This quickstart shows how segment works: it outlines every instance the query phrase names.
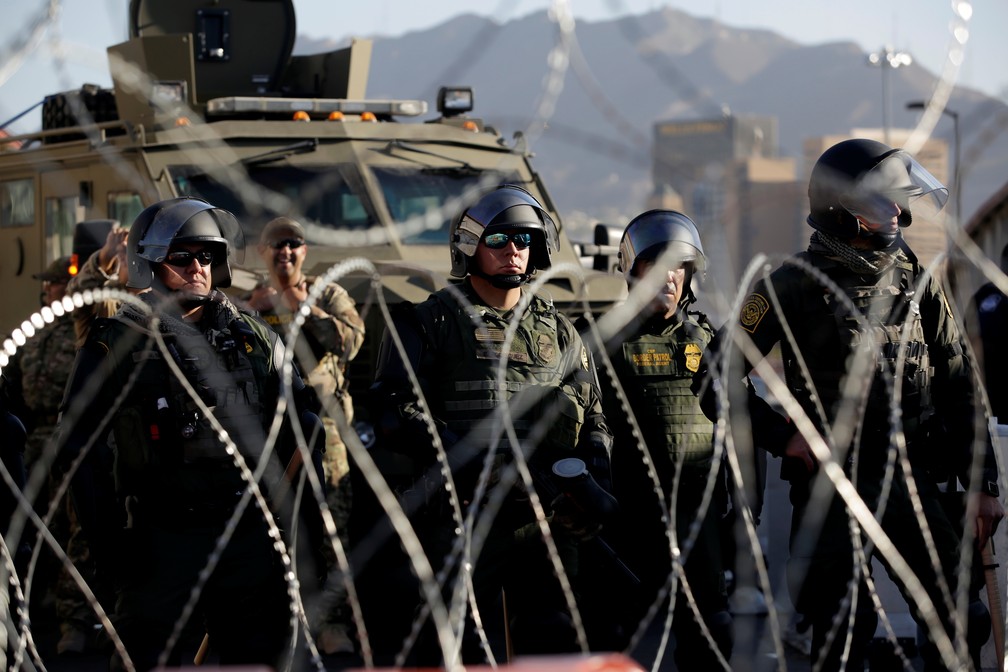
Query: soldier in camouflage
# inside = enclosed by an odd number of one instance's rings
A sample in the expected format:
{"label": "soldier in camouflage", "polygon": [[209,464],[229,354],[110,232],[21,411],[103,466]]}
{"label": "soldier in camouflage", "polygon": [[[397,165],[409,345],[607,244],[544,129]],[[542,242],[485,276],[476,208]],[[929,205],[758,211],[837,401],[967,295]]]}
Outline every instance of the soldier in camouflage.
{"label": "soldier in camouflage", "polygon": [[[353,425],[353,405],[346,383],[346,367],[359,351],[364,339],[364,323],[347,291],[337,283],[328,283],[304,323],[300,337],[294,347],[296,360],[307,381],[315,390],[326,412],[322,417],[326,428],[325,476],[329,486],[327,500],[340,533],[346,529],[352,497],[348,475],[347,450],[341,437],[340,424],[348,432]],[[256,288],[249,303],[281,337],[285,337],[293,317],[306,299],[317,278],[305,276],[303,268],[308,251],[304,230],[300,223],[290,217],[279,217],[267,223],[261,235],[258,250],[269,271],[269,280]],[[352,644],[345,633],[348,614],[344,604],[342,582],[334,578],[328,587],[337,594],[329,596],[334,602],[318,635],[320,648],[326,653],[352,652]]]}
{"label": "soldier in camouflage", "polygon": [[[126,250],[128,229],[115,225],[109,231],[103,246],[89,256],[67,285],[68,295],[86,290],[103,288],[127,291],[127,272],[128,268]],[[74,326],[78,348],[86,341],[91,324],[96,317],[108,318],[115,314],[119,307],[119,300],[108,299],[81,307],[74,311]]]}
{"label": "soldier in camouflage", "polygon": [[[5,373],[13,393],[20,396],[22,407],[18,414],[28,429],[25,457],[26,467],[30,472],[48,446],[56,429],[60,403],[76,353],[74,318],[65,314],[30,339],[18,353]],[[58,568],[54,591],[57,618],[61,635],[56,647],[59,654],[81,653],[86,649],[95,620],[94,613],[66,568]],[[64,497],[50,523],[50,529],[78,570],[86,577],[92,576],[90,557],[69,498]],[[70,279],[70,257],[61,257],[53,262],[45,271],[33,277],[42,281],[42,303],[46,306],[65,297]],[[49,492],[54,494],[63,475],[57,468],[51,471]],[[39,508],[43,513],[48,504],[48,496]],[[51,585],[47,579],[42,585]]]}

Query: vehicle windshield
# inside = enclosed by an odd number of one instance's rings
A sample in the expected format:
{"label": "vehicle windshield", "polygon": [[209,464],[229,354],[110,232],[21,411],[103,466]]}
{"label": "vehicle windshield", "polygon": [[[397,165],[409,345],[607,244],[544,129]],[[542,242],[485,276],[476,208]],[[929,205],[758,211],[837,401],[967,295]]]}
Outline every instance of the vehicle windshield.
{"label": "vehicle windshield", "polygon": [[[467,190],[475,190],[518,179],[515,175],[477,171],[469,169],[428,169],[373,167],[372,170],[380,184],[389,212],[397,225],[405,225],[410,219],[423,217],[429,210],[439,211],[445,203],[460,199]],[[429,224],[423,225],[416,219],[408,225],[401,227],[401,241],[407,245],[432,244],[447,244],[450,223],[454,211],[441,211],[435,221],[436,226]]]}
{"label": "vehicle windshield", "polygon": [[212,177],[197,166],[170,166],[168,170],[178,195],[202,198],[215,205],[231,211],[247,229],[246,235],[255,234],[254,240],[266,222],[278,215],[287,215],[336,229],[367,229],[379,220],[372,205],[359,195],[365,192],[354,166],[297,167],[287,166],[253,166],[247,168],[248,175],[254,184],[251,188],[243,179],[228,184],[225,175]]}
{"label": "vehicle windshield", "polygon": [[[267,221],[280,214],[292,215],[332,229],[357,230],[372,227],[379,219],[356,167],[350,164],[342,166],[297,167],[264,165],[247,167],[248,177],[260,188],[248,189],[248,183],[237,182],[232,186],[208,174],[198,166],[170,166],[168,171],[178,194],[202,198],[233,213],[246,228],[246,238],[254,240]],[[372,167],[388,210],[395,224],[399,226],[401,242],[405,245],[447,244],[452,213],[440,210],[445,203],[459,198],[468,190],[518,180],[516,175],[453,169],[436,170],[412,168]],[[439,212],[433,222],[422,219],[430,209]]]}

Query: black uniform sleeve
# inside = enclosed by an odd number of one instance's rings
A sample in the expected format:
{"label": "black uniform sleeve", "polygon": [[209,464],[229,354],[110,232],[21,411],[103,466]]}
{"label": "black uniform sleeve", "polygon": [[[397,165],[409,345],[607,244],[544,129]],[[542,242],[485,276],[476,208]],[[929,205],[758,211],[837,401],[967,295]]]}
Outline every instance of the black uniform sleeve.
{"label": "black uniform sleeve", "polygon": [[[3,433],[3,442],[0,446],[0,457],[17,490],[23,490],[26,480],[26,474],[24,464],[24,456],[27,433],[23,424],[12,410],[8,396],[6,379],[7,369],[0,378],[0,429]],[[0,485],[0,533],[6,530],[10,519],[17,507],[17,497],[4,485]]]}
{"label": "black uniform sleeve", "polygon": [[605,417],[599,380],[592,355],[583,343],[579,335],[572,328],[571,347],[580,351],[581,368],[575,375],[582,376],[587,383],[588,394],[585,411],[585,423],[579,436],[578,452],[583,456],[589,471],[602,488],[609,492],[612,492],[611,458],[613,443],[613,436]]}
{"label": "black uniform sleeve", "polygon": [[[753,365],[743,356],[740,348],[729,341],[731,327],[725,325],[716,333],[705,354],[704,363],[694,376],[693,391],[699,395],[701,408],[711,421],[716,422],[722,412],[719,403],[722,393],[722,386],[730,386],[725,392],[729,405],[729,422],[737,422],[739,418],[748,418],[755,448],[764,450],[774,456],[780,457],[796,429],[788,417],[779,412],[762,396],[758,394],[748,374]],[[729,351],[733,368],[726,372],[723,367],[725,353]]]}
{"label": "black uniform sleeve", "polygon": [[[426,376],[431,366],[432,354],[427,333],[428,329],[420,322],[413,305],[407,303],[399,306],[392,312],[392,325],[385,330],[377,359],[375,380],[368,394],[372,417],[379,419],[376,428],[379,440],[389,449],[408,452],[418,447],[432,444],[427,421],[410,377],[411,370],[420,381],[421,390],[426,389]],[[393,328],[403,346],[405,358],[400,354],[392,335]]]}
{"label": "black uniform sleeve", "polygon": [[942,289],[932,277],[925,286],[920,303],[921,315],[929,357],[934,373],[930,387],[935,411],[935,430],[942,439],[930,442],[930,450],[950,450],[948,460],[962,483],[967,484],[974,448],[982,451],[983,477],[985,481],[997,482],[997,465],[993,446],[986,428],[986,416],[977,397],[978,384],[963,336],[953,316]]}
{"label": "black uniform sleeve", "polygon": [[97,564],[104,571],[111,571],[125,520],[125,509],[118,503],[110,469],[110,456],[106,438],[109,428],[109,422],[115,411],[117,379],[113,360],[105,346],[90,339],[78,352],[67,386],[62,404],[58,431],[61,451],[58,459],[66,470],[74,460],[84,454],[71,483],[71,495],[80,525],[88,539]]}

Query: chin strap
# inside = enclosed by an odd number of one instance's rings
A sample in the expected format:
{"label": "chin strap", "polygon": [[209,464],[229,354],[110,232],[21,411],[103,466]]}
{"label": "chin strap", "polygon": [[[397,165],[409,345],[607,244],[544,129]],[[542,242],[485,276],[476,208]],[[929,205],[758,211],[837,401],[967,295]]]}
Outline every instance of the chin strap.
{"label": "chin strap", "polygon": [[898,237],[898,230],[888,234],[884,234],[877,232],[872,232],[859,225],[858,238],[869,241],[872,248],[876,250],[883,250],[891,247]]}
{"label": "chin strap", "polygon": [[857,237],[869,241],[873,249],[879,250],[883,250],[893,245],[899,235],[899,230],[910,225],[912,221],[912,215],[910,210],[902,210],[898,218],[900,223],[896,231],[888,234],[884,234],[870,231],[858,220],[858,232]]}
{"label": "chin strap", "polygon": [[490,275],[478,269],[475,269],[470,273],[487,280],[495,287],[501,289],[511,289],[520,287],[528,282],[533,277],[531,273],[508,275]]}

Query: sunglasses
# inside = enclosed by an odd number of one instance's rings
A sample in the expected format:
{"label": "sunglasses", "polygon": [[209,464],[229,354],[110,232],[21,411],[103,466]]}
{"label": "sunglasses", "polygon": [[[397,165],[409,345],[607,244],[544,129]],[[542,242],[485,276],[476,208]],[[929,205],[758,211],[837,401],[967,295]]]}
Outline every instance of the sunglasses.
{"label": "sunglasses", "polygon": [[509,242],[513,242],[516,248],[520,250],[524,249],[530,246],[532,239],[532,234],[528,232],[520,232],[516,233],[491,233],[484,236],[483,241],[486,246],[491,249],[503,249]]}
{"label": "sunglasses", "polygon": [[292,250],[295,250],[305,244],[303,240],[295,238],[284,239],[275,241],[268,243],[268,246],[275,250],[279,250],[284,247],[288,247]]}
{"label": "sunglasses", "polygon": [[193,259],[197,260],[201,266],[207,266],[213,263],[215,256],[212,251],[203,249],[196,252],[186,251],[180,251],[168,252],[163,262],[175,267],[187,267],[192,263]]}

